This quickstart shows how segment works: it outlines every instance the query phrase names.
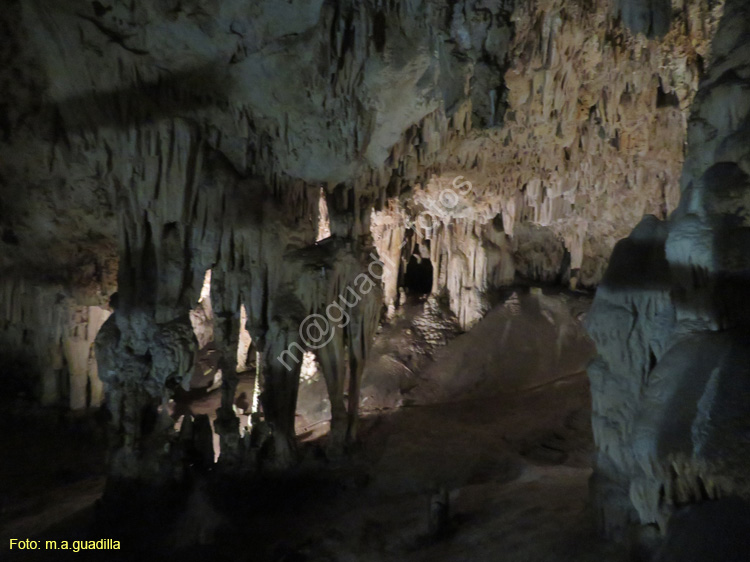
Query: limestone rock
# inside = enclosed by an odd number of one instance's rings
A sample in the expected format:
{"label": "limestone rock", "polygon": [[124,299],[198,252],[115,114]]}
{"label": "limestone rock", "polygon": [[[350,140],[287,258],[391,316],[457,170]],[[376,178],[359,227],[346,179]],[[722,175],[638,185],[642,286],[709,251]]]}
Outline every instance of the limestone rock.
{"label": "limestone rock", "polygon": [[[746,416],[748,390],[746,370],[748,339],[747,272],[746,203],[748,180],[746,135],[750,108],[740,91],[747,86],[747,49],[740,29],[748,30],[748,6],[742,1],[728,1],[713,46],[713,61],[695,99],[688,139],[688,156],[683,169],[681,203],[668,221],[645,219],[628,238],[617,245],[588,319],[589,330],[600,354],[589,371],[592,384],[595,438],[599,449],[593,488],[602,523],[611,534],[622,536],[632,524],[656,524],[668,537],[662,559],[672,559],[681,549],[668,538],[686,523],[678,513],[686,506],[729,496],[750,500],[750,490],[744,468],[750,456]],[[694,513],[711,511],[700,506]]]}

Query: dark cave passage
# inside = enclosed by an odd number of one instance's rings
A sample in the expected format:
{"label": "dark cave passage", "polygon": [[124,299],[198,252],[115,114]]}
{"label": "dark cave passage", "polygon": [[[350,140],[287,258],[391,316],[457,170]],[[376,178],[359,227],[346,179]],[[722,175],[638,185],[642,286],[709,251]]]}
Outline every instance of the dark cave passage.
{"label": "dark cave passage", "polygon": [[427,258],[420,257],[417,253],[410,258],[405,271],[403,281],[404,286],[411,294],[425,295],[431,293],[433,284],[433,267],[431,261]]}

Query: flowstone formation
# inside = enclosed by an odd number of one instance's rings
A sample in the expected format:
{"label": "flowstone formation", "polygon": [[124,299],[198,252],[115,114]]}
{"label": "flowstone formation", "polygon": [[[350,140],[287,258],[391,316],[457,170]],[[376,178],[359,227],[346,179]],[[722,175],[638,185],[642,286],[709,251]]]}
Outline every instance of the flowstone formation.
{"label": "flowstone formation", "polygon": [[710,542],[712,559],[737,559],[737,542],[688,531],[745,519],[750,490],[747,472],[750,450],[747,415],[750,378],[748,363],[750,309],[747,303],[749,284],[747,193],[750,186],[750,156],[747,139],[750,132],[750,48],[746,40],[750,27],[750,7],[744,1],[728,0],[713,44],[711,61],[691,111],[686,162],[682,173],[682,191],[679,206],[666,222],[647,216],[628,238],[617,244],[588,318],[588,328],[600,354],[589,370],[593,396],[593,429],[599,451],[592,486],[601,523],[610,534],[624,538],[631,527],[650,526],[667,535],[662,560],[698,560]]}

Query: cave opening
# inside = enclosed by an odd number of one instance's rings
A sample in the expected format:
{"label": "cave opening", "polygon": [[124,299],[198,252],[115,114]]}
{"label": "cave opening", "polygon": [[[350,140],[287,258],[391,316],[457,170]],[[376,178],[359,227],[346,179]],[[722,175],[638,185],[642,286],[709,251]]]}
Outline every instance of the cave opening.
{"label": "cave opening", "polygon": [[656,103],[656,108],[679,108],[680,104],[679,98],[677,94],[674,90],[667,92],[664,87],[662,81],[660,80],[657,90]]}
{"label": "cave opening", "polygon": [[427,295],[431,293],[433,285],[433,267],[430,259],[421,256],[416,253],[409,258],[404,272],[403,285],[408,292],[415,295]]}

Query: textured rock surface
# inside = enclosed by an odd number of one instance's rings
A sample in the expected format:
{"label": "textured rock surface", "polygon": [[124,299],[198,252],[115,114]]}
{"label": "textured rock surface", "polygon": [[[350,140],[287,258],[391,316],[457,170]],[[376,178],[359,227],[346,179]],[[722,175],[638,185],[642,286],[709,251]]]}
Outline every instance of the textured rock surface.
{"label": "textured rock surface", "polygon": [[[363,372],[360,410],[366,417],[405,407],[422,406],[487,398],[501,392],[514,392],[537,387],[584,372],[596,349],[584,330],[583,321],[591,301],[590,296],[574,293],[543,292],[522,287],[503,290],[492,310],[468,333],[462,333],[456,318],[434,297],[410,298],[394,318],[379,329],[372,344],[371,357]],[[308,441],[326,434],[332,409],[320,367],[314,365],[300,389],[297,407],[297,429]]]}
{"label": "textured rock surface", "polygon": [[[0,17],[4,31],[0,75],[8,109],[0,125],[4,159],[0,160],[1,310],[0,338],[9,356],[24,360],[23,349],[36,350],[26,371],[40,374],[36,394],[49,402],[67,400],[74,407],[97,402],[90,346],[108,299],[117,290],[117,311],[97,338],[97,359],[123,452],[121,476],[139,476],[139,463],[158,473],[164,443],[177,443],[173,430],[162,423],[174,385],[188,378],[196,347],[212,339],[222,377],[222,403],[216,426],[228,466],[242,462],[239,420],[234,408],[238,361],[249,335],[259,355],[257,365],[264,418],[257,431],[272,438],[271,463],[288,466],[294,459],[293,419],[300,364],[282,365],[277,359],[290,346],[302,346],[299,329],[308,314],[320,314],[368,268],[373,247],[384,261],[383,290],[388,312],[395,312],[407,265],[415,253],[433,267],[432,294],[445,294],[463,329],[472,326],[490,309],[489,292],[519,277],[592,286],[600,279],[611,246],[648,211],[663,217],[676,206],[687,111],[705,62],[720,3],[696,0],[675,4],[668,15],[665,2],[462,1],[412,0],[402,2],[295,0],[291,2],[104,2],[36,0],[10,3]],[[380,312],[379,290],[369,292],[351,311],[351,320],[317,354],[329,385],[336,424],[333,441],[341,446],[355,435],[361,373]],[[731,128],[744,109],[736,104],[728,121],[709,112],[702,119],[711,126]],[[206,273],[211,271],[211,311],[197,307]],[[714,96],[730,96],[732,84],[722,82]],[[141,458],[146,438],[156,458]],[[192,336],[191,325],[214,324]],[[689,164],[702,174],[698,156]],[[318,219],[327,212],[327,231]]]}
{"label": "textured rock surface", "polygon": [[[497,105],[495,119],[481,120],[481,106],[474,105],[475,129],[452,144],[435,176],[413,198],[413,204],[392,205],[378,224],[403,225],[402,206],[415,229],[431,242],[430,257],[438,270],[436,289],[450,292],[452,307],[464,326],[472,325],[486,310],[484,294],[490,287],[505,284],[516,274],[536,280],[571,282],[590,286],[599,283],[615,243],[627,234],[645,213],[664,218],[677,207],[688,111],[709,55],[709,47],[721,10],[721,2],[686,2],[667,10],[667,19],[662,21],[664,3],[627,2],[586,4],[554,1],[520,3],[505,13],[509,34],[483,18],[488,15],[481,11],[454,20],[452,28],[457,45],[470,58],[479,62],[472,81],[472,100],[493,99]],[[482,62],[495,61],[494,72],[503,72],[502,87],[496,91],[482,82]],[[662,37],[649,39],[617,24],[613,14],[634,25],[634,31]],[[392,244],[400,243],[405,234],[380,235]],[[472,42],[461,43],[461,36],[472,37]]]}
{"label": "textured rock surface", "polygon": [[36,398],[44,405],[60,404],[73,409],[99,405],[102,400],[102,383],[98,376],[93,346],[95,336],[111,312],[99,306],[82,306],[64,295],[64,287],[57,285],[37,285],[31,282],[11,278],[0,281],[0,288],[2,308],[0,315],[0,342],[4,351],[2,373],[10,397],[21,394],[30,399]]}
{"label": "textured rock surface", "polygon": [[[54,270],[65,294],[84,291],[91,302],[74,301],[77,305],[104,304],[114,285],[105,275],[122,256],[127,231],[132,253],[149,239],[161,247],[161,279],[171,276],[168,299],[194,300],[198,276],[215,262],[218,233],[201,228],[198,221],[221,212],[220,200],[238,207],[253,200],[233,195],[200,196],[205,154],[216,154],[231,175],[251,176],[286,193],[292,181],[324,185],[340,218],[334,234],[366,233],[370,206],[421,183],[435,201],[456,176],[472,182],[468,203],[474,214],[441,213],[425,237],[437,272],[435,289],[449,291],[453,310],[467,327],[486,311],[485,290],[510,281],[515,272],[535,279],[598,282],[610,249],[647,211],[663,216],[675,206],[685,118],[705,59],[719,4],[691,0],[664,17],[664,3],[605,2],[590,6],[548,0],[529,3],[463,1],[459,2],[344,3],[337,7],[318,1],[218,5],[67,2],[38,1],[10,4],[3,18],[9,40],[4,49],[4,86],[8,92],[2,198],[3,270],[34,280]],[[196,266],[184,275],[185,262],[167,255],[188,250]],[[637,37],[618,24],[618,16],[634,29],[660,38]],[[386,282],[386,303],[395,304],[395,281]],[[411,220],[426,209],[416,196]],[[464,223],[449,235],[450,221]],[[388,235],[398,245],[405,233]]]}
{"label": "textured rock surface", "polygon": [[[267,304],[287,247],[302,247],[316,240],[308,227],[316,222],[319,186],[323,183],[330,195],[333,233],[356,241],[366,234],[370,208],[392,175],[400,182],[421,175],[443,141],[468,127],[466,89],[453,87],[468,81],[469,67],[445,49],[438,36],[445,9],[437,3],[413,2],[390,5],[347,3],[335,6],[321,2],[192,4],[53,2],[11,3],[2,18],[5,32],[3,83],[11,107],[5,119],[2,206],[2,251],[0,261],[4,274],[36,285],[53,274],[63,296],[73,296],[72,305],[105,304],[115,288],[111,278],[101,278],[119,264],[118,287],[124,310],[143,305],[160,325],[193,309],[205,270],[219,263],[220,318],[238,324],[240,303],[245,302],[252,334],[262,344]],[[48,346],[47,332],[28,331],[38,347]],[[276,201],[275,215],[263,208],[269,195]],[[273,224],[282,213],[288,217],[285,227]],[[234,346],[233,327],[222,337]],[[9,333],[8,341],[17,346],[20,339]],[[32,299],[27,306],[46,306]],[[420,147],[411,141],[423,136]]]}
{"label": "textured rock surface", "polygon": [[656,524],[668,537],[662,559],[700,559],[698,552],[706,552],[706,537],[693,540],[690,557],[679,542],[689,528],[708,524],[712,517],[746,510],[730,503],[689,511],[672,521],[674,514],[688,505],[730,496],[750,497],[746,468],[750,453],[747,419],[748,373],[748,247],[747,234],[748,145],[746,141],[750,116],[748,100],[750,50],[746,42],[750,13],[746,2],[729,0],[712,46],[713,57],[692,108],[680,203],[667,222],[647,217],[626,240],[618,243],[587,321],[600,356],[589,371],[592,383],[595,436],[599,451],[593,488],[603,524],[609,532],[622,536],[630,524]]}

